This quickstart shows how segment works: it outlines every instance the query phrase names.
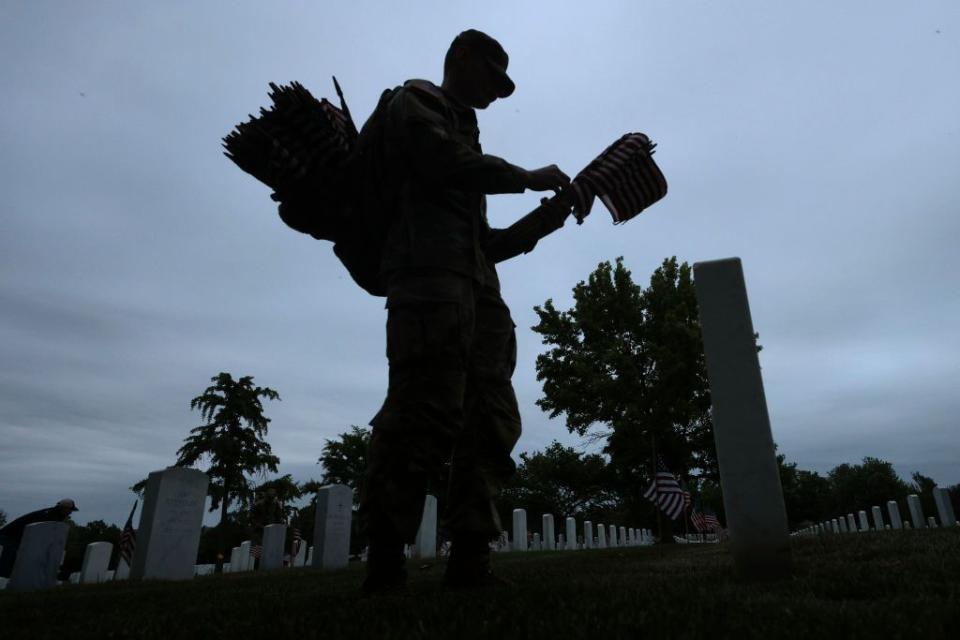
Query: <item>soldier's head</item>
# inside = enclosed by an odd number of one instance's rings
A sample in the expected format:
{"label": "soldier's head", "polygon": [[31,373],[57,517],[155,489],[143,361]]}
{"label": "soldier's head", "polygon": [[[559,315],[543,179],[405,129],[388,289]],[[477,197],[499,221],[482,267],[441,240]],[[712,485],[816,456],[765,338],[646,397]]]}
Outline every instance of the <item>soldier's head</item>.
{"label": "soldier's head", "polygon": [[461,102],[472,108],[483,109],[499,98],[506,98],[514,92],[515,85],[506,73],[509,57],[501,45],[494,39],[486,34],[476,30],[470,29],[459,34],[453,41],[445,56],[443,88]]}

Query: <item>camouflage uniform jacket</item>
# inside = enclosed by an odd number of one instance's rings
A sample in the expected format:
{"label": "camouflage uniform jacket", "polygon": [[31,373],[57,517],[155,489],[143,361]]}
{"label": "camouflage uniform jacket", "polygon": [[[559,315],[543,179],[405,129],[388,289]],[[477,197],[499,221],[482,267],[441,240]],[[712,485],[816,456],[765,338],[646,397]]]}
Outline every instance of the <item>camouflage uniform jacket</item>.
{"label": "camouflage uniform jacket", "polygon": [[439,268],[451,270],[481,282],[497,277],[483,254],[483,246],[490,232],[486,216],[485,194],[523,193],[526,171],[502,159],[482,152],[475,111],[457,102],[436,85],[422,80],[411,80],[395,90],[385,105],[384,138],[385,168],[395,210],[383,253],[382,273],[411,268]]}

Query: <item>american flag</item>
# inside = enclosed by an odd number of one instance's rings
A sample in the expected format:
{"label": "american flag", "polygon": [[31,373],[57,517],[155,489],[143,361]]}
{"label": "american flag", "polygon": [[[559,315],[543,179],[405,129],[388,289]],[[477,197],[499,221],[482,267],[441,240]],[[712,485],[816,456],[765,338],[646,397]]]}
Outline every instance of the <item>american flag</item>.
{"label": "american flag", "polygon": [[644,494],[643,497],[658,505],[661,510],[669,517],[675,520],[683,513],[685,500],[683,494],[684,492],[676,478],[666,466],[662,458],[658,457],[657,462],[656,476]]}
{"label": "american flag", "polygon": [[135,502],[124,527],[121,532],[118,547],[120,557],[126,562],[128,566],[132,566],[132,558],[135,550],[136,542],[136,533],[132,524],[132,519],[139,501]]}
{"label": "american flag", "polygon": [[258,560],[261,556],[262,550],[262,546],[258,545],[252,545],[250,548],[250,556]]}
{"label": "american flag", "polygon": [[701,509],[699,504],[693,508],[690,518],[692,523],[698,532],[716,531],[721,528],[719,521],[715,513],[710,508]]}
{"label": "american flag", "polygon": [[574,212],[579,224],[589,214],[594,198],[599,197],[609,211],[615,224],[624,222],[636,216],[646,208],[663,198],[667,192],[667,183],[662,173],[652,158],[656,145],[643,133],[628,133],[612,144],[572,180],[571,185],[574,196]]}

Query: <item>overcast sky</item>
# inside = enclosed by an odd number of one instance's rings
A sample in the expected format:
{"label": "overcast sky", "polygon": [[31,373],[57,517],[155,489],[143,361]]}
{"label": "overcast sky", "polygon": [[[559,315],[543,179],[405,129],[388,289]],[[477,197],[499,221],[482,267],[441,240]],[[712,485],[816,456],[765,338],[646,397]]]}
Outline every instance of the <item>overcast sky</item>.
{"label": "overcast sky", "polygon": [[[581,228],[572,223],[501,269],[504,294],[518,326],[519,364],[514,380],[525,425],[516,453],[578,440],[536,408],[535,356],[541,351],[532,307],[550,298],[567,309],[572,286],[604,261],[620,256],[643,284],[666,256],[692,262],[739,255],[743,261],[775,439],[790,461],[820,472],[870,455],[892,461],[903,477],[917,469],[944,485],[960,482],[957,248],[960,226],[960,3],[944,1],[530,2],[66,2],[5,0],[0,13],[0,504],[11,517],[73,496],[81,506],[77,521],[122,522],[133,498],[126,488],[149,472],[170,465],[187,431],[201,421],[188,405],[219,371],[251,376],[283,398],[266,406],[272,448],[295,479],[319,478],[318,457],[325,440],[373,417],[386,390],[383,301],[354,286],[328,245],[287,229],[277,217],[267,189],[221,156],[220,138],[267,101],[267,82],[300,81],[318,96],[335,97],[329,78],[337,74],[356,119],[365,119],[383,89],[416,77],[440,81],[444,53],[457,32],[474,26],[498,38],[508,52],[516,93],[479,114],[484,149],[530,169],[555,162],[572,175],[623,132],[643,131],[660,144],[656,157],[671,184],[668,198],[624,226],[615,227],[599,203]],[[536,205],[536,193],[491,197],[491,224],[503,227]]]}

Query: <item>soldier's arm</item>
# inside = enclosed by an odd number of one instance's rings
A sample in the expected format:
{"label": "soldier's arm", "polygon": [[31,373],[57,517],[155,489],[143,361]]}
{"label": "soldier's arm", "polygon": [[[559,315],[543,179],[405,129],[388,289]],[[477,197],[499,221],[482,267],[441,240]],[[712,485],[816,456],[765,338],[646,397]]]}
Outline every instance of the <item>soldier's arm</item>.
{"label": "soldier's arm", "polygon": [[541,205],[507,228],[502,229],[488,228],[484,245],[484,253],[491,262],[498,263],[532,251],[539,240],[563,226],[572,209],[572,205],[567,192],[561,192],[557,197],[542,200]]}
{"label": "soldier's arm", "polygon": [[426,182],[460,189],[488,194],[509,193],[522,193],[531,181],[530,172],[494,155],[480,153],[454,138],[445,119],[432,102],[432,98],[412,89],[405,89],[400,91],[391,104],[390,117],[393,142],[402,151],[410,169]]}

